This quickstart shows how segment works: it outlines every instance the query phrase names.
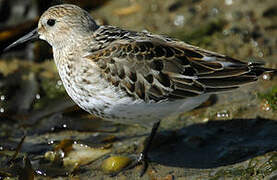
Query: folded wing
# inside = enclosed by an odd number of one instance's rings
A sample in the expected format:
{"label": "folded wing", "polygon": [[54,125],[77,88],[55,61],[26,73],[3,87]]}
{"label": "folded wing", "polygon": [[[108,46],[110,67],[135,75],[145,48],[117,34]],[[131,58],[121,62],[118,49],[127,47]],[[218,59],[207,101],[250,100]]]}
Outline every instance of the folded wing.
{"label": "folded wing", "polygon": [[101,69],[104,77],[115,86],[118,86],[132,96],[138,99],[142,99],[147,102],[156,101],[180,99],[199,95],[205,93],[215,93],[235,89],[244,84],[252,82],[257,80],[257,76],[266,70],[259,64],[251,64],[239,61],[229,57],[201,49],[184,43],[166,42],[159,40],[150,40],[114,41],[107,47],[90,54],[87,58],[95,62]]}

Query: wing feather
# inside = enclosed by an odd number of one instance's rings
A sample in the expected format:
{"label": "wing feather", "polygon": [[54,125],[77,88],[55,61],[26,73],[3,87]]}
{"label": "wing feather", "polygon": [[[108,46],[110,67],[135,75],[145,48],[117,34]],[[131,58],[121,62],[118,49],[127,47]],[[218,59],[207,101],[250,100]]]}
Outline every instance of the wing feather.
{"label": "wing feather", "polygon": [[242,85],[257,80],[257,75],[255,71],[255,67],[248,64],[232,58],[205,50],[183,43],[171,40],[167,40],[156,37],[148,37],[142,40],[120,40],[112,42],[105,48],[94,52],[86,57],[96,63],[102,71],[105,78],[115,86],[118,86],[127,92],[130,96],[147,101],[156,101],[178,99],[199,95],[205,93],[215,93],[229,90],[237,88]]}

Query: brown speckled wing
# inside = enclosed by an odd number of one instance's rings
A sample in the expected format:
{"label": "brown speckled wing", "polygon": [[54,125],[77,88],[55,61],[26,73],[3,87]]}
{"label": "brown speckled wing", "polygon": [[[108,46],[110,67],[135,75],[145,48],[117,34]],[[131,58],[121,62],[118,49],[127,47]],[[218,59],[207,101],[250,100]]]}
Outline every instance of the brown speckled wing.
{"label": "brown speckled wing", "polygon": [[95,52],[87,57],[98,65],[102,70],[104,77],[115,86],[118,86],[132,96],[138,99],[142,99],[147,102],[151,101],[171,100],[184,98],[198,95],[209,92],[214,92],[230,90],[236,88],[245,83],[253,81],[257,79],[256,75],[247,64],[231,58],[197,48],[193,46],[185,46],[185,44],[164,43],[146,40],[144,41],[122,41],[114,42],[104,49]]}

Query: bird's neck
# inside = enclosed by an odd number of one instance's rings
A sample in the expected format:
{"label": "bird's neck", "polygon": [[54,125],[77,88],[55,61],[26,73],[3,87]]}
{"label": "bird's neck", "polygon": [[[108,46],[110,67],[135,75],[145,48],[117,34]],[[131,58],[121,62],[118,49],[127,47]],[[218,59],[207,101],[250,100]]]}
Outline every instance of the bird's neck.
{"label": "bird's neck", "polygon": [[93,41],[92,35],[93,37],[93,32],[90,33],[68,33],[66,36],[66,38],[62,38],[62,39],[58,41],[54,40],[56,41],[52,44],[50,43],[52,45],[53,49],[61,51],[67,51],[65,50],[74,51],[83,51],[88,48],[88,46],[90,43],[90,41]]}
{"label": "bird's neck", "polygon": [[59,43],[58,45],[52,46],[53,47],[53,51],[55,62],[58,66],[59,65],[61,60],[64,59],[80,57],[87,55],[88,55],[89,52],[91,52],[93,46],[94,48],[97,43],[98,42],[94,42],[92,38],[89,36],[85,37],[77,38],[68,38],[68,40],[66,40],[66,42]]}

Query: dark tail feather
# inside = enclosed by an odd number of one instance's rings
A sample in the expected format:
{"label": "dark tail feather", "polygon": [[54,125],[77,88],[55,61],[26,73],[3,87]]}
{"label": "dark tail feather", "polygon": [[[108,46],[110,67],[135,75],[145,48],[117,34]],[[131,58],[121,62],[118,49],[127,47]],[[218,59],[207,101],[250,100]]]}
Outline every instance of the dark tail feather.
{"label": "dark tail feather", "polygon": [[267,68],[262,67],[258,66],[254,66],[252,67],[250,66],[252,72],[256,72],[254,73],[258,76],[266,72],[268,73],[272,73],[276,75],[277,75],[277,69]]}

